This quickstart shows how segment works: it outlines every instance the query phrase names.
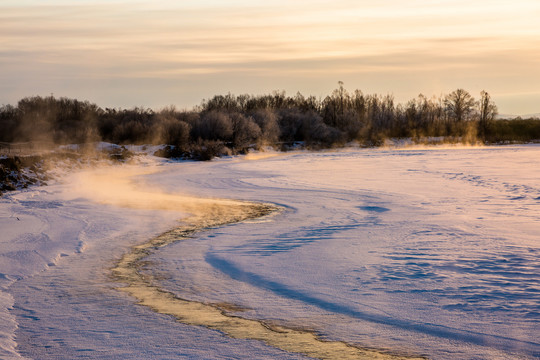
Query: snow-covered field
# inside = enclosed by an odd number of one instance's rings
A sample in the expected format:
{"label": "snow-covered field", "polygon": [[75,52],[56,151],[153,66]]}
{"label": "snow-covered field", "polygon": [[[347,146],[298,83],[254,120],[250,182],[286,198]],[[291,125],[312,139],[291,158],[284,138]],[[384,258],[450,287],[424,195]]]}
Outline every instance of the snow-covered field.
{"label": "snow-covered field", "polygon": [[332,152],[275,154],[271,156],[227,158],[203,163],[192,162],[172,163],[150,159],[145,164],[90,170],[73,174],[61,184],[10,193],[0,199],[0,358],[46,359],[237,358],[295,359],[303,356],[282,351],[255,340],[231,339],[216,331],[182,324],[169,316],[155,313],[114,288],[118,286],[109,271],[128,249],[176,226],[189,209],[181,204],[197,200],[178,195],[271,202],[284,207],[278,215],[213,229],[155,251],[144,270],[164,289],[182,298],[205,303],[230,303],[242,308],[238,316],[316,331],[321,337],[403,354],[422,355],[437,359],[539,359],[540,353],[540,146],[527,146],[463,148],[355,149]]}

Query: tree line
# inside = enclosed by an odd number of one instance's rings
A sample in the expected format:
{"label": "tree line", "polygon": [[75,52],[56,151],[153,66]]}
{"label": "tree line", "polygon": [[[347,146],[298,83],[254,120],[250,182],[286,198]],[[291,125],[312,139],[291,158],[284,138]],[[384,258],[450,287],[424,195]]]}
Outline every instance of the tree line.
{"label": "tree line", "polygon": [[540,140],[540,119],[516,120],[496,120],[497,107],[487,92],[482,90],[477,101],[467,90],[458,89],[448,94],[430,98],[420,95],[404,104],[396,104],[392,95],[365,94],[359,90],[348,92],[340,81],[339,86],[325,98],[306,97],[299,93],[291,97],[279,91],[264,95],[218,95],[206,100],[192,110],[178,110],[172,106],[157,111],[138,107],[130,109],[102,108],[93,103],[73,99],[35,96],[22,99],[15,105],[0,106],[0,142],[51,141],[57,144],[67,144],[103,141],[119,144],[168,144],[163,156],[183,157],[207,159],[219,154],[242,153],[253,147],[270,146],[286,147],[290,143],[301,142],[307,147],[316,148],[339,146],[354,140],[367,146],[377,146],[387,138],[410,138],[417,140],[436,137],[458,141],[479,141],[487,143]]}

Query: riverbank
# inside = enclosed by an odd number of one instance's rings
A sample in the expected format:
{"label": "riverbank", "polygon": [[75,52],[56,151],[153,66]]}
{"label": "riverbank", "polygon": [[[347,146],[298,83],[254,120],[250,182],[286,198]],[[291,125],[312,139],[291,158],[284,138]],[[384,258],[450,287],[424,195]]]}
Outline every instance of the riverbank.
{"label": "riverbank", "polygon": [[42,186],[53,180],[57,180],[72,172],[88,167],[94,167],[102,164],[123,163],[130,160],[135,154],[123,147],[112,144],[99,143],[82,146],[78,145],[50,148],[46,151],[38,151],[32,147],[27,153],[19,152],[0,154],[0,197],[5,192],[25,189],[31,186]]}

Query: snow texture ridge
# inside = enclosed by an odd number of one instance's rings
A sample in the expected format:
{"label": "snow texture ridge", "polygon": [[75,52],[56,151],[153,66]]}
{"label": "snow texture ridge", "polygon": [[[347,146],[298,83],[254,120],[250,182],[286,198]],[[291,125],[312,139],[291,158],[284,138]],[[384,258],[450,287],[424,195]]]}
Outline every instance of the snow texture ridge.
{"label": "snow texture ridge", "polygon": [[[305,356],[276,349],[258,341],[229,338],[214,330],[182,324],[135,303],[134,299],[117,290],[109,272],[128,250],[178,226],[188,213],[223,198],[277,204],[285,210],[277,216],[212,229],[152,251],[138,270],[157,288],[189,301],[220,306],[231,315],[288,328],[310,329],[323,339],[437,359],[531,359],[540,358],[540,245],[538,237],[540,230],[540,145],[465,148],[353,149],[319,152],[294,152],[273,156],[224,158],[205,163],[160,161],[81,171],[69,175],[63,183],[11,192],[0,199],[0,357],[22,358],[120,359],[217,358],[301,359]],[[142,189],[137,197],[128,196],[133,188]]]}

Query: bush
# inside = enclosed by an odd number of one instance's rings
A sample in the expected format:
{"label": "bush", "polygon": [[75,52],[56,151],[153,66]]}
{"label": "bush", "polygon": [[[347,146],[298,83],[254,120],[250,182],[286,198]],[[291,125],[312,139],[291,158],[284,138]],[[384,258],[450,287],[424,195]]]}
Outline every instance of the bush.
{"label": "bush", "polygon": [[223,142],[214,140],[199,140],[193,147],[191,151],[191,158],[196,160],[207,161],[212,159],[216,157],[227,155],[231,155],[230,150],[225,146]]}
{"label": "bush", "polygon": [[253,118],[244,116],[244,115],[237,113],[232,116],[233,124],[233,139],[232,144],[234,149],[239,152],[246,152],[248,148],[258,143],[261,137],[262,133],[261,129],[253,119]]}
{"label": "bush", "polygon": [[540,139],[540,120],[535,118],[529,119],[522,119],[518,118],[513,120],[497,120],[492,122],[489,126],[486,132],[486,140],[491,143],[510,142],[528,142]]}
{"label": "bush", "polygon": [[278,119],[278,116],[275,112],[268,109],[260,109],[251,113],[251,116],[256,123],[259,127],[261,131],[261,135],[260,139],[261,145],[271,145],[276,144],[279,140],[281,132]]}
{"label": "bush", "polygon": [[229,142],[232,140],[233,130],[233,124],[231,119],[228,114],[216,111],[211,111],[201,115],[201,116],[193,125],[191,135],[193,139],[198,139]]}
{"label": "bush", "polygon": [[154,125],[153,133],[155,133],[153,143],[156,144],[167,144],[173,146],[181,151],[187,151],[189,147],[191,126],[187,122],[170,117],[160,117]]}

